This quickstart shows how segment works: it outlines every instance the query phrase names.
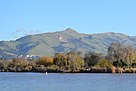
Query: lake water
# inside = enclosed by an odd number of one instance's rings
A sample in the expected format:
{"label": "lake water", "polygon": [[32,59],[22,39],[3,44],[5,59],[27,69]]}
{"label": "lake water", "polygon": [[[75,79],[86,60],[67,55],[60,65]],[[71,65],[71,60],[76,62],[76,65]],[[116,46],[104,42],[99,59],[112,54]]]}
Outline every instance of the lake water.
{"label": "lake water", "polygon": [[72,74],[68,73],[69,74],[59,73],[48,73],[48,75],[47,75],[44,73],[12,73],[8,72],[10,73],[0,73],[0,91],[135,91],[136,87],[136,74],[101,74],[97,73],[97,74],[92,73],[86,74],[88,73],[81,73],[75,74],[77,73]]}

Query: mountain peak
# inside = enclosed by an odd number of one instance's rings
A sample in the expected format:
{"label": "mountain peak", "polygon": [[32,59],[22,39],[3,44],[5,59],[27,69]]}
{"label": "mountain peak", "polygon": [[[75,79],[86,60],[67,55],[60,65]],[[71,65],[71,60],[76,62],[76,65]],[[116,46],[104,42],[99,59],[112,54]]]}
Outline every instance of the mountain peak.
{"label": "mountain peak", "polygon": [[74,50],[76,51],[80,51],[84,53],[88,51],[91,51],[101,53],[106,53],[108,48],[111,44],[113,42],[120,42],[134,46],[136,49],[136,36],[133,36],[133,37],[118,33],[111,32],[94,34],[85,34],[76,32],[74,29],[68,28],[62,31],[58,31],[49,33],[45,33],[33,35],[23,36],[25,37],[20,38],[15,41],[10,42],[6,41],[0,42],[0,55],[5,58],[14,56],[15,55],[32,55],[47,56],[51,56],[58,52],[62,52],[66,53],[66,52]]}
{"label": "mountain peak", "polygon": [[64,30],[64,32],[69,33],[79,33],[77,31],[71,28],[66,28],[68,29]]}

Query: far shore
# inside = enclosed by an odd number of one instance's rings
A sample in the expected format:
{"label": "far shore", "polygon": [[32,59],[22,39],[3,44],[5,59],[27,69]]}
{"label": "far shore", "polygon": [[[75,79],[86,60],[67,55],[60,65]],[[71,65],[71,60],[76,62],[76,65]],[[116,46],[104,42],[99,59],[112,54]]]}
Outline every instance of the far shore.
{"label": "far shore", "polygon": [[27,72],[40,73],[47,73],[45,72],[50,73],[112,73],[112,74],[116,73],[114,74],[118,73],[116,74],[121,73],[136,73],[136,68],[124,68],[126,69],[120,68],[115,68],[113,72],[113,69],[107,68],[91,68],[93,69],[80,70],[76,70],[72,71],[68,70],[59,71],[55,70],[46,70],[42,71],[44,70],[38,71],[34,70],[30,71],[16,71],[4,70],[0,70],[0,72],[13,72],[20,73]]}

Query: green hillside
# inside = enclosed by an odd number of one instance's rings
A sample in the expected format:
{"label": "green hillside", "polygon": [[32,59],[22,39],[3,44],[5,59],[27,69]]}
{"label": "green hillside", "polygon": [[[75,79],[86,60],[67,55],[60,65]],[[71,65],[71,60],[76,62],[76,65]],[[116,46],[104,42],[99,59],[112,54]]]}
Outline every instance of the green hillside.
{"label": "green hillside", "polygon": [[68,52],[72,50],[77,51],[83,52],[84,53],[88,51],[91,51],[101,53],[107,53],[107,49],[112,42],[121,42],[127,44],[134,45],[132,46],[136,47],[136,37],[134,36],[128,36],[123,34],[117,33],[107,32],[109,33],[91,34],[85,34],[79,33],[72,29],[68,28],[68,29],[51,33],[46,33],[34,35],[29,35],[18,39],[14,41],[0,41],[0,55],[3,57],[11,57],[21,55],[37,55],[41,56],[46,55],[51,56],[55,54],[53,53],[60,52]]}

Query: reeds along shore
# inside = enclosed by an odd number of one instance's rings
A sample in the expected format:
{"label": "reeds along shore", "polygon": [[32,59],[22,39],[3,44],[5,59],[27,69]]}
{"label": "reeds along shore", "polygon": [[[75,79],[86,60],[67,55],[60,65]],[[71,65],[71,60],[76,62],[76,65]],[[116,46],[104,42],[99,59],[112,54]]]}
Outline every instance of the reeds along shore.
{"label": "reeds along shore", "polygon": [[136,68],[128,67],[120,68],[122,67],[117,67],[117,68],[113,66],[114,67],[108,68],[104,67],[106,68],[95,68],[87,69],[86,72],[91,73],[136,73]]}

